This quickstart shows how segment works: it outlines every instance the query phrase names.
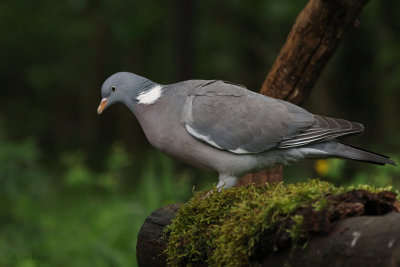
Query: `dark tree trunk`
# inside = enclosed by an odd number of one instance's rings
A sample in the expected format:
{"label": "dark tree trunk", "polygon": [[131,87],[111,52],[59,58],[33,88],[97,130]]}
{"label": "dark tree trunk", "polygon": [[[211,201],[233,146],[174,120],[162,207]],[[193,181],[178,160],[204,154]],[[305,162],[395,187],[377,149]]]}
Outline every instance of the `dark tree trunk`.
{"label": "dark tree trunk", "polygon": [[[329,60],[342,40],[345,32],[358,24],[357,17],[361,10],[368,0],[310,0],[306,6],[298,16],[288,36],[286,41],[274,63],[263,84],[260,91],[263,94],[272,97],[285,100],[296,104],[300,104],[305,100],[326,64]],[[239,184],[243,185],[251,183],[264,184],[267,182],[272,182],[281,181],[283,177],[282,172],[282,166],[278,166],[270,170],[255,174],[249,174],[243,177]]]}

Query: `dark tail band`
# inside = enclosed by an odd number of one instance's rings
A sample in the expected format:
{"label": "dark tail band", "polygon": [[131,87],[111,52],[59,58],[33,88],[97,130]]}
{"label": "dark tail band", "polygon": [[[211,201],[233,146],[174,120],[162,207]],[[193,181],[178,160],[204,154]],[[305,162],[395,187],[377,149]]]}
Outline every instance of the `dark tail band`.
{"label": "dark tail band", "polygon": [[366,162],[381,165],[389,164],[397,167],[396,163],[387,156],[383,155],[350,145],[344,144],[334,140],[328,142],[324,142],[312,145],[313,148],[317,149],[330,154],[334,157],[349,159]]}

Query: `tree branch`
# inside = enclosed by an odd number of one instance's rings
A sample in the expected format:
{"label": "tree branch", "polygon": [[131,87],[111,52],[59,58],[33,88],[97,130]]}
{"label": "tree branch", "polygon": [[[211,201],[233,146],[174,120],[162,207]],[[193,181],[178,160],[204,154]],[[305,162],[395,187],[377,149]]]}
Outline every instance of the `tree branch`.
{"label": "tree branch", "polygon": [[[310,0],[306,6],[298,16],[288,36],[286,41],[274,63],[261,88],[260,92],[265,95],[276,98],[285,100],[297,104],[301,104],[307,97],[323,69],[335,51],[342,40],[345,32],[358,24],[356,19],[364,5],[369,1],[367,0]],[[248,184],[253,182],[261,184],[282,180],[282,167],[278,166],[268,171],[264,171],[258,174],[248,174],[241,179],[240,185]]]}
{"label": "tree branch", "polygon": [[272,97],[289,101],[295,104],[301,104],[305,99],[314,85],[324,67],[331,57],[342,40],[345,32],[356,25],[357,18],[362,8],[369,0],[311,0],[299,15],[296,20],[287,38],[286,42],[280,52],[264,82],[261,89],[261,93]]}

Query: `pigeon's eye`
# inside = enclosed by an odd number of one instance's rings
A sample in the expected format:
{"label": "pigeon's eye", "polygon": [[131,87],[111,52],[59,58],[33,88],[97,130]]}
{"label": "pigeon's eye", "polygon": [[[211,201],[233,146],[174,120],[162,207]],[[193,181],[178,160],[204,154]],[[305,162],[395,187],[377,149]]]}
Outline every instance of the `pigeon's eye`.
{"label": "pigeon's eye", "polygon": [[115,86],[111,86],[111,91],[114,92],[116,91],[117,87]]}

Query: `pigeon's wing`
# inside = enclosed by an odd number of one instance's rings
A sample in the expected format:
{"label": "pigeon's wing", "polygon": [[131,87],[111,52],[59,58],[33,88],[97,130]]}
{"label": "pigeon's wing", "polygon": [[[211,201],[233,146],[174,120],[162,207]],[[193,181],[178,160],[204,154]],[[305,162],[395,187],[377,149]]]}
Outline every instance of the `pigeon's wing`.
{"label": "pigeon's wing", "polygon": [[279,148],[287,148],[300,146],[308,144],[313,143],[331,140],[340,137],[348,135],[355,134],[363,132],[364,128],[362,124],[341,119],[325,117],[317,115],[314,115],[316,121],[311,127],[300,133],[292,137],[284,138],[280,144],[279,143]]}
{"label": "pigeon's wing", "polygon": [[258,153],[274,148],[287,148],[301,146],[312,143],[329,140],[341,136],[360,132],[364,129],[361,124],[349,122],[344,120],[325,117],[314,115],[293,104],[254,93],[241,86],[217,80],[203,81],[194,88],[189,95],[184,106],[183,119],[186,129],[191,135],[217,148],[230,151],[237,154]]}
{"label": "pigeon's wing", "polygon": [[215,147],[240,154],[247,153],[256,153],[277,147],[285,138],[288,139],[311,127],[315,122],[314,116],[303,109],[287,102],[281,101],[251,92],[243,87],[221,81],[204,81],[203,83],[195,87],[189,95],[185,104],[183,119],[186,129],[191,135]]}

